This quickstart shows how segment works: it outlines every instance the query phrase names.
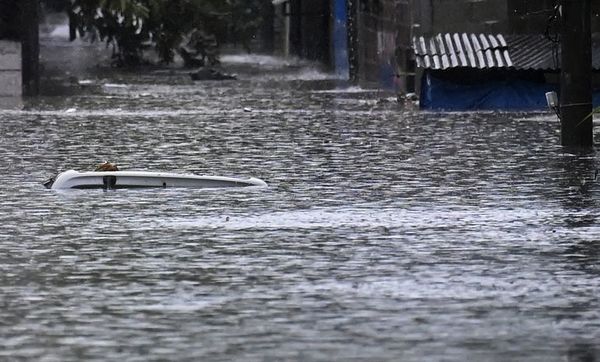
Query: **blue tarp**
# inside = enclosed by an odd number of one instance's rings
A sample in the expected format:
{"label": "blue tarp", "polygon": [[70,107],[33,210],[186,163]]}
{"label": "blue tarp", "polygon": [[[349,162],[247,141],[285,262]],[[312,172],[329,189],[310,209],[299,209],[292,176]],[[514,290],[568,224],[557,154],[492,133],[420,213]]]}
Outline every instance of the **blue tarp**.
{"label": "blue tarp", "polygon": [[[482,79],[481,83],[473,84],[474,83],[464,84],[438,79],[428,72],[425,72],[422,79],[421,96],[420,103],[422,109],[433,110],[461,111],[472,110],[496,110],[519,111],[546,110],[547,106],[545,93],[551,91],[559,91],[558,87],[554,85],[515,78],[500,80],[488,80]],[[600,105],[600,90],[593,93],[594,106]]]}

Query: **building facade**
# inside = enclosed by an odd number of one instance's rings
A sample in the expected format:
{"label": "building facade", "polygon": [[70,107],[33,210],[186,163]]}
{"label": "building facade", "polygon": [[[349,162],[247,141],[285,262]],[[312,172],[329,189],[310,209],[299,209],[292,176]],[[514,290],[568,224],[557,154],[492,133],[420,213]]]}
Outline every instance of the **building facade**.
{"label": "building facade", "polygon": [[[338,11],[340,3],[344,3],[347,11],[347,25],[345,29],[347,40],[347,53],[350,79],[363,86],[373,86],[402,93],[419,91],[420,77],[423,70],[416,65],[413,39],[421,37],[432,38],[441,34],[527,35],[535,36],[554,35],[559,31],[556,18],[558,0],[273,0],[276,7],[276,30],[279,53],[320,61],[333,69],[339,66],[336,58],[345,53],[339,51],[339,40]],[[600,34],[600,1],[592,1],[592,31]]]}

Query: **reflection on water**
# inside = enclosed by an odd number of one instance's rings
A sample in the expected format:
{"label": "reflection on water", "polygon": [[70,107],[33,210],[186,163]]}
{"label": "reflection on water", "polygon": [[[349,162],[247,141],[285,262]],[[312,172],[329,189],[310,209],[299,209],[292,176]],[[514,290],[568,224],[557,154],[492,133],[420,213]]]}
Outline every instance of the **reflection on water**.
{"label": "reflection on water", "polygon": [[[175,69],[139,75],[115,73],[90,76],[73,97],[44,97],[27,103],[24,110],[0,110],[0,137],[3,147],[0,229],[0,359],[77,361],[82,360],[375,360],[379,361],[468,360],[594,361],[599,330],[598,186],[594,179],[596,154],[571,154],[559,146],[558,124],[552,116],[502,113],[438,114],[404,111],[377,90],[365,91],[342,86],[331,76],[300,63],[288,64],[258,58],[245,65],[242,58],[231,57],[230,65],[239,75],[239,81],[192,83],[186,73]],[[54,172],[67,169],[88,169],[103,159],[116,162],[120,168],[183,171],[231,176],[256,176],[269,182],[268,190],[140,190],[52,192],[40,183]]]}

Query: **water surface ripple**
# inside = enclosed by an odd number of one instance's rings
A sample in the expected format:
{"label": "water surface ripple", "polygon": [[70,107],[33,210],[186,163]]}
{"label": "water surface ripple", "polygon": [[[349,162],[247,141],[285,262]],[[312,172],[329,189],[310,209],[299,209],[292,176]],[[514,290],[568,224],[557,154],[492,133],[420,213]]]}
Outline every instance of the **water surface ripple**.
{"label": "water surface ripple", "polygon": [[[2,207],[0,220],[0,360],[75,361],[128,360],[237,361],[433,361],[581,360],[598,355],[594,348],[600,336],[599,188],[593,181],[596,155],[570,155],[559,146],[558,124],[552,116],[495,113],[445,114],[404,111],[394,102],[381,101],[381,93],[342,88],[324,73],[292,67],[264,77],[239,65],[240,81],[191,83],[185,72],[171,71],[93,79],[98,86],[72,97],[41,97],[21,111],[0,111],[0,134],[4,172],[0,175]],[[62,169],[89,169],[102,160],[117,162],[122,169],[164,170],[262,178],[271,186],[267,189],[221,190],[140,190],[52,192],[40,186],[45,178]]]}

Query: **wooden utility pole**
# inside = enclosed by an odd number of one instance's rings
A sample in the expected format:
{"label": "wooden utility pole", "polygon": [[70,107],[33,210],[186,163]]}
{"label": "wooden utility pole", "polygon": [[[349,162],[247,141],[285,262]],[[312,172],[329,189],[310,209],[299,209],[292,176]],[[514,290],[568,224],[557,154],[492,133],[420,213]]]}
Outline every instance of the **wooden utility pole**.
{"label": "wooden utility pole", "polygon": [[591,0],[562,0],[561,39],[561,73],[560,96],[561,136],[563,146],[586,147],[593,147],[592,88],[591,80],[592,76],[591,29]]}

